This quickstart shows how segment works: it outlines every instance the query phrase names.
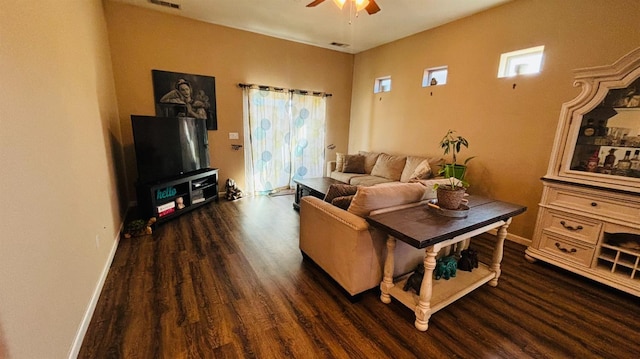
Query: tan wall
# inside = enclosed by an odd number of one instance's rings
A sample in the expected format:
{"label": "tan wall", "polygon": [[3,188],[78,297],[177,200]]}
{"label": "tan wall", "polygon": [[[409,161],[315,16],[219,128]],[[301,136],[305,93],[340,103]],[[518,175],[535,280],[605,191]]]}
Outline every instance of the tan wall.
{"label": "tan wall", "polygon": [[[370,150],[412,154],[442,154],[437,144],[449,128],[456,130],[470,141],[470,149],[464,149],[460,157],[479,156],[470,163],[470,193],[481,194],[528,206],[529,210],[514,220],[509,232],[531,239],[542,188],[540,179],[546,172],[561,105],[577,96],[579,89],[572,87],[572,69],[599,65],[610,64],[640,44],[640,2],[636,0],[599,1],[595,0],[518,0],[474,16],[356,55],[355,63],[349,144],[349,151]],[[545,55],[542,74],[505,79],[496,78],[500,53],[545,44]],[[448,65],[449,75],[446,85],[421,88],[423,69]],[[392,76],[392,92],[377,95],[372,92],[375,77]]]}
{"label": "tan wall", "polygon": [[[326,143],[337,145],[335,151],[327,151],[328,158],[334,156],[336,151],[343,151],[347,148],[353,55],[346,54],[219,26],[118,3],[108,2],[106,8],[121,122],[128,170],[131,184],[137,176],[130,119],[130,114],[155,115],[151,69],[214,76],[216,81],[218,131],[209,131],[211,166],[220,169],[221,184],[228,178],[233,178],[242,189],[245,183],[243,151],[232,151],[231,144],[243,144],[242,92],[237,83],[250,83],[328,92],[334,95],[328,99],[327,114],[328,125]],[[241,140],[228,140],[229,132],[238,132]],[[130,189],[130,199],[135,198],[133,185]]]}
{"label": "tan wall", "polygon": [[0,0],[0,77],[3,82],[0,98],[0,185],[3,201],[0,212],[0,358],[62,358],[67,357],[113,247],[122,219],[116,184],[126,182],[115,174],[123,164],[119,143],[120,131],[105,20],[101,1],[18,1]]}

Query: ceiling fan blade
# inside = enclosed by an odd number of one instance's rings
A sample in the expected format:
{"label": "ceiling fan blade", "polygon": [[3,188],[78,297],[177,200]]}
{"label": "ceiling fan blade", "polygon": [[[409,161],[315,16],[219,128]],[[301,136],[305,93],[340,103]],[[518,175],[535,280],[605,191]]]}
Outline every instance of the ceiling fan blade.
{"label": "ceiling fan blade", "polygon": [[366,10],[369,15],[372,15],[380,11],[381,10],[379,6],[376,4],[374,0],[370,0],[368,5],[366,6]]}
{"label": "ceiling fan blade", "polygon": [[320,4],[326,0],[315,0],[312,2],[305,6],[308,7],[314,7]]}

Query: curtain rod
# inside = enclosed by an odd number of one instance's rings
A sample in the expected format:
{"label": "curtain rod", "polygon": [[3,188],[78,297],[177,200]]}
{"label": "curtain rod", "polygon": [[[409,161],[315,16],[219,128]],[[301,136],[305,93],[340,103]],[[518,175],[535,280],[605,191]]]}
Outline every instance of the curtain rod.
{"label": "curtain rod", "polygon": [[238,83],[239,88],[255,88],[266,91],[273,91],[284,92],[286,91],[305,95],[309,95],[327,97],[331,97],[332,95],[331,93],[327,93],[319,91],[312,91],[297,89],[290,89],[282,88],[271,86],[260,85],[252,84]]}

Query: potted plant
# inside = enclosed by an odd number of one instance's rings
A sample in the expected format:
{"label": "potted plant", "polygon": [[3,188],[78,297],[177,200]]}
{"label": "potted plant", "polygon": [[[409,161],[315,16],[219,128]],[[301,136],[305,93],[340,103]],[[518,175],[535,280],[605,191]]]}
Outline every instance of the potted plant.
{"label": "potted plant", "polygon": [[440,142],[440,146],[443,150],[445,156],[451,153],[453,162],[445,163],[439,173],[450,179],[449,184],[443,185],[436,185],[438,202],[438,206],[448,209],[455,210],[459,208],[469,183],[465,181],[465,177],[467,168],[467,163],[475,157],[469,157],[461,164],[457,164],[457,156],[463,147],[468,148],[468,140],[461,136],[455,134],[456,131],[450,129]]}

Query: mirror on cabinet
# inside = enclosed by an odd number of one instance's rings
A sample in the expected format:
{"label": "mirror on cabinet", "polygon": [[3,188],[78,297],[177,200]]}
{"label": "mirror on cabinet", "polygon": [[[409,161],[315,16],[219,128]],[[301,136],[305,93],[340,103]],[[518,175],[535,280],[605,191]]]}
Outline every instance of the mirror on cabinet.
{"label": "mirror on cabinet", "polygon": [[601,103],[596,107],[582,116],[579,130],[570,166],[571,170],[597,173],[609,175],[640,178],[640,77],[624,88],[616,89],[610,89]]}

